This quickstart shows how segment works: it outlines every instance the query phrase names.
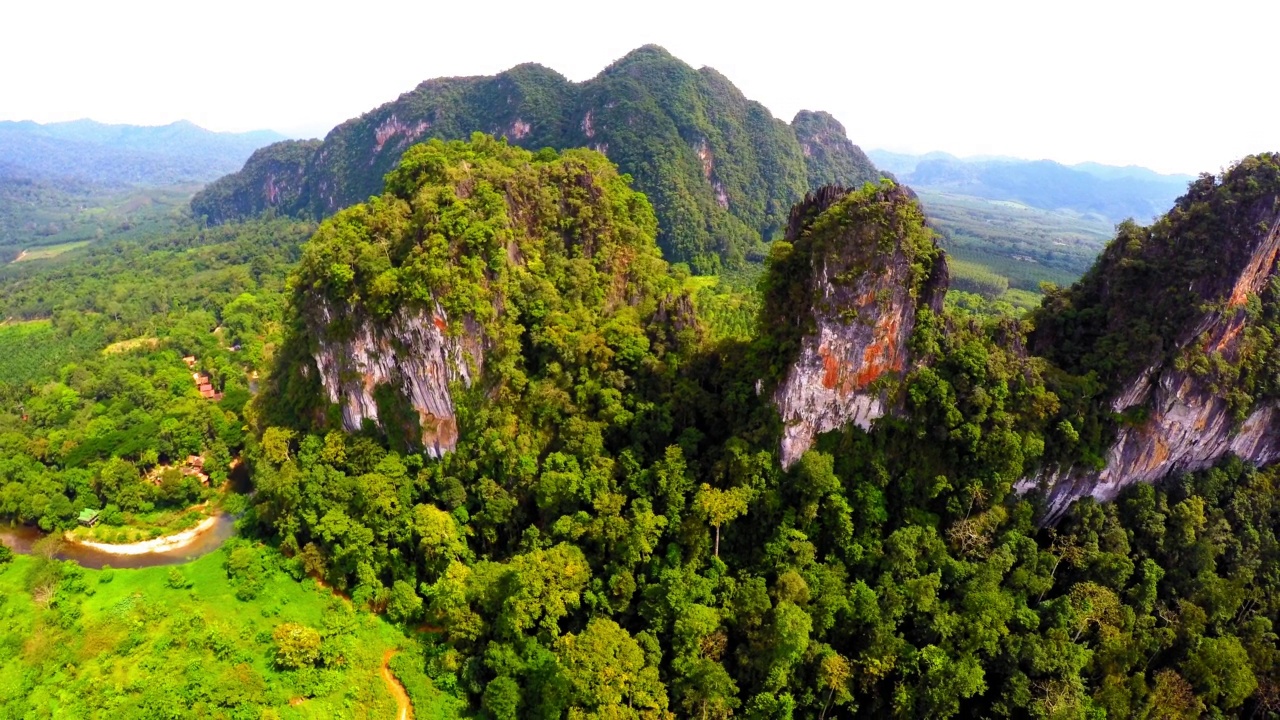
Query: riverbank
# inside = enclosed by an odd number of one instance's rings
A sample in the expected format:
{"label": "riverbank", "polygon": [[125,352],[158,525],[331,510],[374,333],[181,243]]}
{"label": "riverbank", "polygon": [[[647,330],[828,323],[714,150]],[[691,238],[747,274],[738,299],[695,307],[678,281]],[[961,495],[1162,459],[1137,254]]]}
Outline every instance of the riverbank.
{"label": "riverbank", "polygon": [[70,543],[108,554],[128,556],[167,552],[182,549],[194,543],[205,533],[211,530],[218,524],[219,516],[214,515],[206,518],[194,528],[175,534],[138,542],[123,544],[103,543],[78,539],[73,533],[69,532],[64,535],[64,539]]}
{"label": "riverbank", "polygon": [[[59,542],[52,550],[56,559],[72,561],[85,568],[99,569],[109,565],[114,568],[141,568],[185,563],[215,551],[235,534],[235,517],[225,511],[219,511],[207,517],[196,526],[175,534],[127,544],[117,544],[78,540],[67,541],[64,534],[55,535]],[[32,554],[47,534],[31,526],[0,526],[0,542],[8,546],[17,554]]]}

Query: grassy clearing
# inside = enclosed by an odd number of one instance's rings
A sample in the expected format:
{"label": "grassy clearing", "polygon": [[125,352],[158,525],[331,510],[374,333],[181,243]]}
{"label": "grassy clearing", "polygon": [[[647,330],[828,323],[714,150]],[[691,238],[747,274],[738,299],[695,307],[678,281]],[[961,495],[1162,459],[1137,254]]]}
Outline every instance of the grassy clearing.
{"label": "grassy clearing", "polygon": [[36,247],[21,251],[18,257],[13,261],[14,263],[32,261],[53,258],[70,251],[90,244],[89,240],[63,243],[55,245]]}
{"label": "grassy clearing", "polygon": [[[242,600],[245,580],[231,577],[226,565],[235,544],[185,565],[134,570],[88,570],[36,557],[20,556],[0,568],[0,717],[92,718],[208,717],[249,718],[386,718],[395,716],[396,705],[379,674],[385,652],[401,648],[393,669],[429,713],[417,712],[417,718],[440,717],[454,705],[421,672],[422,647],[376,615],[360,612],[310,579],[296,581],[279,567],[288,563],[272,550],[256,549],[261,569],[253,599]],[[273,633],[283,623],[296,623],[318,630],[323,638],[317,665],[294,669],[279,668]],[[60,576],[50,594],[50,576]]]}
{"label": "grassy clearing", "polygon": [[140,349],[146,349],[153,350],[159,347],[160,343],[160,339],[153,337],[139,337],[120,341],[110,344],[103,349],[103,354],[117,354],[129,352]]}

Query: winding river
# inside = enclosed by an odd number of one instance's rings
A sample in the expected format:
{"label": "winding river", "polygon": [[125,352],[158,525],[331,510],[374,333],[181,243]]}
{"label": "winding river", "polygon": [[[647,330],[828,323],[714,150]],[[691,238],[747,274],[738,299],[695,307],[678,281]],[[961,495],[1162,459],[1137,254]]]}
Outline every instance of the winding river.
{"label": "winding river", "polygon": [[[119,554],[69,542],[63,543],[55,557],[73,561],[85,568],[99,569],[108,565],[114,568],[141,568],[185,563],[207,554],[221,547],[235,532],[234,516],[221,512],[214,516],[212,523],[180,547],[137,554]],[[30,554],[34,544],[48,534],[33,527],[0,525],[0,541],[18,553]]]}

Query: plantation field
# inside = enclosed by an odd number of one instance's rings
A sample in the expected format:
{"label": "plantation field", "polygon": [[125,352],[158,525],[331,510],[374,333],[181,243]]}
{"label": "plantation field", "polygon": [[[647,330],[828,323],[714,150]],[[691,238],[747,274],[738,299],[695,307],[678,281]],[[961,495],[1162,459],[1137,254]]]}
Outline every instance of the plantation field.
{"label": "plantation field", "polygon": [[0,324],[0,383],[18,384],[51,376],[60,366],[95,352],[105,341],[99,332],[92,330],[82,330],[67,337],[57,331],[49,321],[33,321]]}
{"label": "plantation field", "polygon": [[930,222],[942,236],[942,244],[952,258],[953,279],[959,279],[964,286],[960,288],[986,295],[1003,277],[1008,287],[1038,293],[1041,282],[1069,285],[1089,268],[1100,251],[1114,235],[1113,226],[1099,218],[1072,213],[1041,210],[1010,202],[992,201],[966,196],[921,192],[920,197]]}
{"label": "plantation field", "polygon": [[[396,654],[390,669],[422,707],[417,717],[443,717],[452,713],[448,697],[435,688],[422,672],[422,652],[416,641],[375,615],[360,611],[308,578],[298,581],[282,570],[286,562],[277,552],[234,539],[226,548],[184,565],[133,570],[88,570],[34,556],[18,556],[0,567],[0,717],[109,718],[178,717],[289,718],[395,718],[397,706],[382,675],[384,656]],[[290,644],[280,627],[287,625],[315,643]]]}
{"label": "plantation field", "polygon": [[0,178],[0,264],[20,258],[25,261],[49,258],[94,241],[115,237],[151,233],[170,226],[186,213],[186,204],[198,186],[183,186],[144,188],[114,188],[100,187],[74,181],[58,182],[37,182]]}

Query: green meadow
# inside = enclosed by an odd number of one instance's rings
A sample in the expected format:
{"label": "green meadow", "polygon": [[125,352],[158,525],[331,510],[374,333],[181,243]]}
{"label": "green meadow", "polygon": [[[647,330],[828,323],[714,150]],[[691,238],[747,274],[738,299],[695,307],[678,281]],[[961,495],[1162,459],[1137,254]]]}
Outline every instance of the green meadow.
{"label": "green meadow", "polygon": [[444,717],[453,713],[448,698],[422,672],[423,647],[400,628],[367,611],[360,611],[310,578],[296,579],[286,570],[295,568],[274,550],[234,539],[221,550],[184,565],[130,570],[90,570],[38,556],[16,556],[0,566],[0,718],[278,718],[396,718],[397,704],[381,674],[384,658],[391,654],[390,668],[420,707],[417,717]]}

